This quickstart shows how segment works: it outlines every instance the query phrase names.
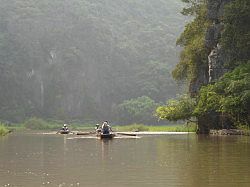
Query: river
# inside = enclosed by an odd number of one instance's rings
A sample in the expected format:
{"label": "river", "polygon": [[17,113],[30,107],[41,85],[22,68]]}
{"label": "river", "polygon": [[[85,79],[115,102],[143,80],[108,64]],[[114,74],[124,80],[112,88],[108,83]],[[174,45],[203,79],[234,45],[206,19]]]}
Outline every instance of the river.
{"label": "river", "polygon": [[146,136],[139,138],[119,138],[111,140],[102,140],[85,136],[63,135],[57,135],[37,133],[14,133],[0,139],[0,186],[35,187],[58,187],[69,186],[104,187],[149,187],[174,187],[178,186],[193,187],[233,187],[237,186],[242,187],[250,187],[250,137],[242,136],[198,136],[194,134],[178,135]]}

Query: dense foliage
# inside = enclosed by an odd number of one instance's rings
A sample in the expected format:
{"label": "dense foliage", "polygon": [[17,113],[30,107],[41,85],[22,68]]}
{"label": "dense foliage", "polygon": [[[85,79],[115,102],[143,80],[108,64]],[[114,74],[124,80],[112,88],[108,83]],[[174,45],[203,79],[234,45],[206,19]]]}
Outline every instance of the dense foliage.
{"label": "dense foliage", "polygon": [[119,106],[118,104],[117,111],[116,109],[118,119],[117,120],[121,121],[120,124],[130,124],[134,122],[139,123],[143,123],[151,125],[155,123],[155,119],[153,115],[155,110],[158,105],[158,104],[154,102],[155,101],[146,96],[142,96],[134,99],[127,100],[122,103]]}
{"label": "dense foliage", "polygon": [[[223,22],[224,28],[221,34],[220,43],[228,59],[225,63],[226,68],[232,70],[228,73],[224,74],[221,78],[214,83],[203,86],[199,91],[196,98],[196,102],[189,102],[193,100],[189,98],[168,101],[167,106],[162,106],[157,109],[157,114],[159,118],[175,121],[179,119],[189,119],[194,116],[198,118],[206,116],[206,119],[211,119],[212,115],[219,116],[219,121],[228,120],[226,121],[234,126],[241,125],[250,127],[250,52],[250,0],[233,0],[225,6],[224,13],[221,21]],[[199,73],[201,64],[208,66],[206,59],[208,55],[204,40],[207,29],[210,23],[206,15],[206,1],[185,0],[183,1],[189,3],[190,7],[183,10],[183,14],[190,14],[195,15],[195,19],[187,25],[184,31],[176,44],[181,44],[185,47],[182,52],[180,61],[173,72],[174,79],[183,79],[187,78],[191,81],[197,77]],[[219,129],[223,127],[220,123]]]}
{"label": "dense foliage", "polygon": [[0,122],[0,136],[4,136],[5,135],[9,132],[7,128],[2,124]]}
{"label": "dense foliage", "polygon": [[208,112],[213,111],[222,113],[227,116],[237,125],[250,125],[250,107],[249,109],[250,103],[250,60],[247,64],[243,64],[234,69],[232,72],[226,74],[217,82],[215,84],[206,86],[201,88],[198,100],[199,101],[194,112],[195,115],[203,115]]}
{"label": "dense foliage", "polygon": [[232,58],[230,62],[227,64],[231,65],[228,67],[235,67],[240,64],[243,63],[247,62],[250,58],[250,5],[250,1],[248,0],[235,0],[228,4],[225,9],[224,20],[223,19],[224,25],[224,31],[222,34],[221,42],[228,55]]}
{"label": "dense foliage", "polygon": [[182,7],[182,2],[169,0],[164,1],[144,0],[107,0],[103,1],[95,0],[73,0],[69,1],[55,0],[25,0],[0,0],[0,119],[12,121],[21,121],[32,116],[43,118],[52,118],[64,120],[77,119],[85,120],[90,119],[107,119],[111,121],[118,118],[112,110],[125,101],[145,95],[157,103],[172,97],[177,93],[177,86],[170,76],[171,70],[178,60],[177,54],[179,49],[174,46],[175,39],[180,32],[186,19],[178,13]]}
{"label": "dense foliage", "polygon": [[208,27],[210,23],[209,22],[206,15],[207,13],[206,5],[204,1],[198,1],[183,0],[188,3],[191,3],[191,7],[187,8],[183,10],[183,14],[188,15],[190,14],[196,16],[193,21],[187,24],[184,31],[181,35],[177,41],[177,45],[184,47],[181,53],[179,62],[172,73],[173,77],[177,80],[181,80],[186,79],[190,80],[195,79],[199,71],[199,67],[206,63],[207,63],[207,54],[208,52],[205,46],[205,34]]}
{"label": "dense foliage", "polygon": [[197,99],[197,103],[192,99],[186,96],[182,97],[177,100],[169,100],[166,106],[162,106],[157,108],[157,114],[160,119],[166,119],[172,121],[183,119],[188,119],[195,116],[198,117],[213,112],[220,113],[229,118],[236,125],[242,125],[249,126],[250,122],[250,62],[249,63],[240,65],[231,72],[226,74],[218,81],[214,84],[210,84],[201,88]]}
{"label": "dense foliage", "polygon": [[182,96],[176,100],[174,99],[168,100],[166,106],[161,106],[157,108],[156,112],[157,116],[161,119],[166,119],[172,121],[183,120],[191,118],[193,116],[193,112],[195,107],[195,101],[188,96],[186,95],[184,95]]}

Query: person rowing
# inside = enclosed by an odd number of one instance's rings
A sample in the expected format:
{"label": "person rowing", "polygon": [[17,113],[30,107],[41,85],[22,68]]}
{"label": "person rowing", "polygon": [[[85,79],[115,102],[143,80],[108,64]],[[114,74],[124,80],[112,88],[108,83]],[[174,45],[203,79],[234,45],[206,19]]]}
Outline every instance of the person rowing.
{"label": "person rowing", "polygon": [[95,129],[96,133],[101,133],[102,129],[101,131],[101,127],[100,124],[96,124],[96,125]]}
{"label": "person rowing", "polygon": [[68,134],[70,131],[68,127],[67,128],[67,124],[62,125],[64,126],[56,133],[64,134]]}
{"label": "person rowing", "polygon": [[67,128],[67,124],[64,124],[61,130],[65,131],[69,131],[68,126]]}
{"label": "person rowing", "polygon": [[104,121],[102,125],[101,131],[102,129],[102,134],[110,134],[110,132],[112,132],[111,126],[108,124],[108,121]]}

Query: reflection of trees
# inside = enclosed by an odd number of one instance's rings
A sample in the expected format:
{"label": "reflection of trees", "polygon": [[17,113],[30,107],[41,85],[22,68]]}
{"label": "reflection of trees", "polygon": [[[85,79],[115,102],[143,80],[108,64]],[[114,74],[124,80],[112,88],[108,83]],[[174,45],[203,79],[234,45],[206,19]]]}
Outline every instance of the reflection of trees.
{"label": "reflection of trees", "polygon": [[157,164],[162,168],[165,168],[166,176],[171,176],[177,180],[176,182],[180,181],[186,185],[184,186],[210,186],[208,185],[223,186],[229,184],[237,186],[239,182],[246,183],[250,181],[246,177],[249,170],[248,166],[246,163],[246,158],[250,153],[249,145],[245,142],[245,138],[234,137],[204,136],[199,136],[189,135],[189,136],[181,138],[170,137],[165,139],[160,139],[157,143],[157,150],[158,160]]}

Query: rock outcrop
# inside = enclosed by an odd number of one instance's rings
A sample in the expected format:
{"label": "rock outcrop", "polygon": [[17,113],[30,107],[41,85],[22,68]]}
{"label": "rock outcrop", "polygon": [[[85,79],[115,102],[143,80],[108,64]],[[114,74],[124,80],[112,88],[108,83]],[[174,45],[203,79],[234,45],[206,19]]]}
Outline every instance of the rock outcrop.
{"label": "rock outcrop", "polygon": [[210,50],[210,53],[208,57],[208,72],[209,78],[208,82],[210,83],[215,81],[228,71],[229,70],[225,68],[225,64],[230,58],[226,55],[224,51],[221,47],[219,43],[219,40],[221,36],[221,32],[223,31],[223,23],[222,21],[224,10],[225,5],[231,1],[233,0],[208,0],[208,11],[207,13],[208,19],[212,21],[213,23],[208,30],[206,34],[206,44],[205,42],[206,47]]}
{"label": "rock outcrop", "polygon": [[[198,75],[198,79],[193,82],[197,83],[189,86],[192,88],[197,88],[199,89],[201,85],[196,85],[200,83],[206,84],[215,82],[217,80],[229,70],[225,68],[225,63],[229,61],[230,57],[227,56],[219,43],[223,29],[223,24],[222,20],[224,12],[224,8],[227,3],[233,0],[208,0],[207,5],[208,10],[207,13],[207,18],[213,23],[208,29],[205,38],[205,45],[210,52],[208,56],[208,63],[207,68],[202,69],[199,74],[204,74],[204,76]],[[213,114],[208,114],[204,116],[198,118],[199,133],[209,133],[209,129],[216,128],[222,124],[225,119],[221,117],[217,112]],[[195,89],[190,89],[190,92],[195,91]],[[205,69],[208,72],[204,72]],[[205,81],[204,78],[208,78]]]}
{"label": "rock outcrop", "polygon": [[222,129],[220,130],[211,130],[210,129],[209,134],[216,135],[244,135],[248,136],[250,135],[250,131],[247,131],[235,129]]}

